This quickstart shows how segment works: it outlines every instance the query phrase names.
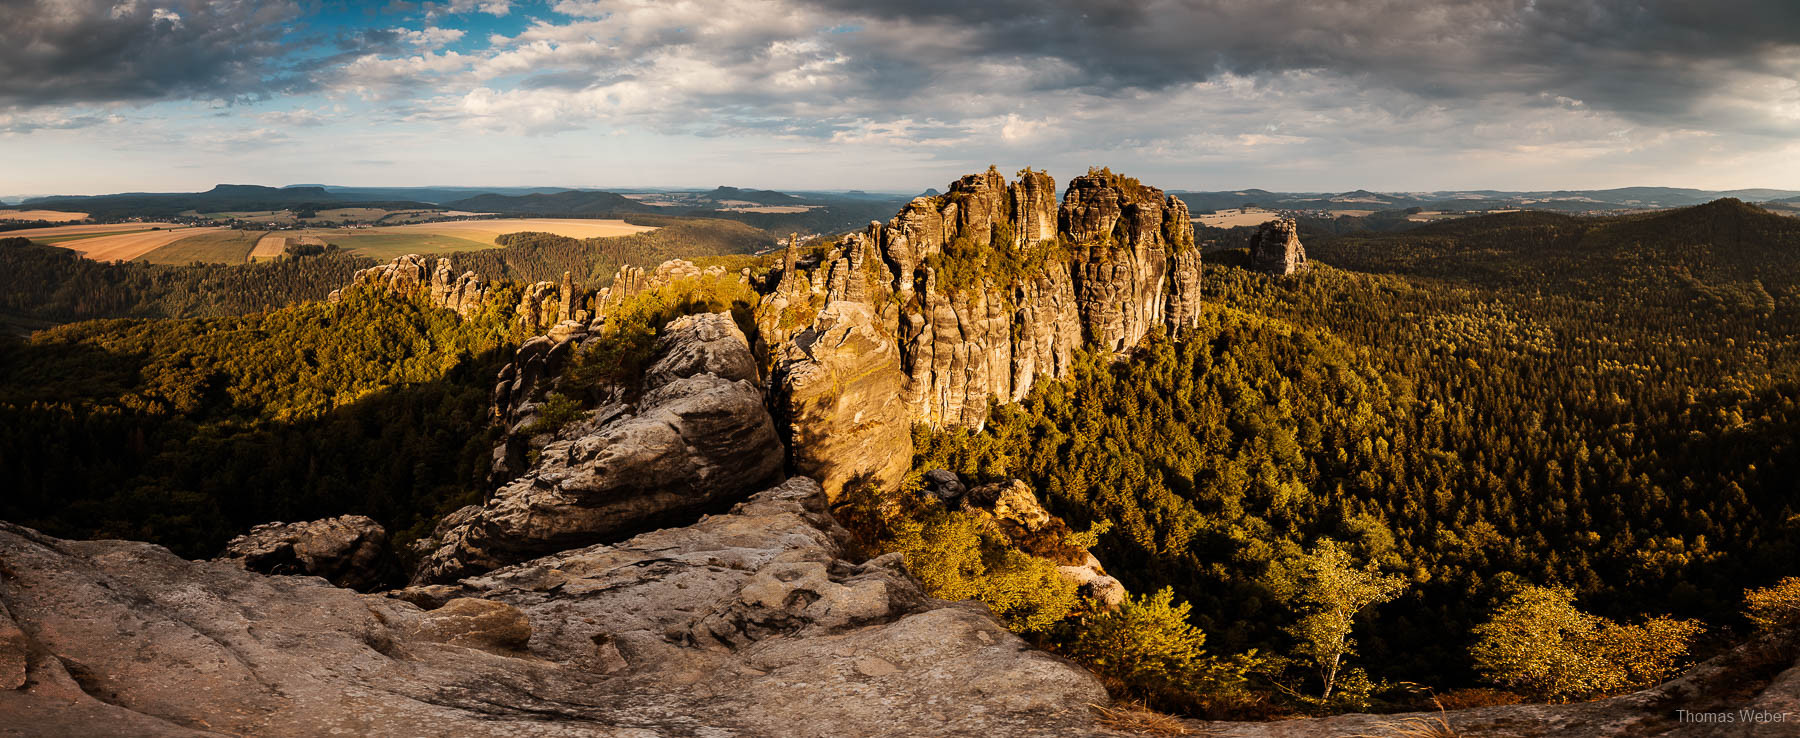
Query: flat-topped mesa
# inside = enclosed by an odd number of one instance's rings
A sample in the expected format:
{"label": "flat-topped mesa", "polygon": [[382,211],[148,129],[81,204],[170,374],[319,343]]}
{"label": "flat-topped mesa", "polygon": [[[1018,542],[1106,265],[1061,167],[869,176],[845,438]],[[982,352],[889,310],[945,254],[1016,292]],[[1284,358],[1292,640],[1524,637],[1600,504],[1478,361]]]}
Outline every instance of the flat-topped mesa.
{"label": "flat-topped mesa", "polygon": [[[1187,206],[1163,191],[1102,169],[1074,179],[1061,206],[1055,202],[1056,183],[1047,173],[1025,169],[1010,183],[993,167],[961,178],[940,195],[915,198],[886,224],[877,222],[831,246],[808,276],[792,246],[781,279],[760,303],[756,316],[774,368],[770,400],[787,433],[796,471],[820,478],[835,499],[845,479],[867,478],[884,486],[898,482],[890,455],[864,459],[812,452],[805,438],[832,438],[832,446],[858,448],[906,442],[904,428],[914,423],[981,428],[991,403],[1023,400],[1037,376],[1066,377],[1080,348],[1095,344],[1117,353],[1130,352],[1150,331],[1193,325],[1199,310],[1200,263]],[[842,387],[897,388],[901,409],[845,403]],[[874,362],[842,356],[850,336],[893,357]],[[839,302],[861,304],[862,309],[832,309]]]}
{"label": "flat-topped mesa", "polygon": [[[396,258],[388,264],[371,267],[358,272],[351,286],[367,284],[384,286],[391,293],[405,295],[422,289],[426,290],[432,305],[453,310],[465,317],[480,310],[488,294],[488,285],[471,270],[458,275],[454,272],[449,259],[444,258],[436,259],[435,269],[426,257],[410,254]],[[333,303],[342,299],[342,290],[334,290],[327,298]]]}
{"label": "flat-topped mesa", "polygon": [[1259,226],[1250,243],[1250,256],[1253,270],[1275,275],[1288,275],[1303,270],[1307,265],[1305,251],[1299,239],[1296,220],[1283,218],[1267,221]]}

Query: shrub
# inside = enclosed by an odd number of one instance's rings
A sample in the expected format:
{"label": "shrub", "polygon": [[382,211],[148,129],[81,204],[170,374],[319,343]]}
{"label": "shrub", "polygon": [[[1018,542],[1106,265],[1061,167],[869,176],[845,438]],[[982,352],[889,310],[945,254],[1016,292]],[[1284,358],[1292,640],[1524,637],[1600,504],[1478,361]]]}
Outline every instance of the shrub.
{"label": "shrub", "polygon": [[1640,625],[1626,625],[1580,611],[1574,605],[1574,593],[1569,589],[1531,586],[1507,599],[1488,621],[1474,628],[1478,640],[1471,653],[1478,670],[1494,682],[1548,699],[1559,700],[1587,698],[1657,683],[1680,667],[1693,639],[1703,630],[1698,622],[1655,617]]}
{"label": "shrub", "polygon": [[1745,596],[1745,616],[1759,628],[1766,630],[1776,630],[1800,625],[1800,577],[1785,577],[1771,587],[1749,590]]}

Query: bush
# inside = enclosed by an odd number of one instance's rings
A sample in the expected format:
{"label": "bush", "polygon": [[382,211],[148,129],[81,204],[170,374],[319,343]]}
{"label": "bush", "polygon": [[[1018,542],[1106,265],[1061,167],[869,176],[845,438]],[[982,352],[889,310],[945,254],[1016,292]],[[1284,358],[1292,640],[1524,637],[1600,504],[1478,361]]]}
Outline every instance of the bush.
{"label": "bush", "polygon": [[1697,621],[1680,621],[1663,617],[1653,618],[1640,625],[1625,625],[1581,611],[1574,606],[1574,593],[1569,589],[1531,586],[1509,598],[1488,621],[1474,628],[1478,640],[1471,652],[1477,669],[1494,682],[1552,700],[1582,699],[1654,684],[1680,668],[1692,641],[1703,630]]}
{"label": "bush", "polygon": [[1190,604],[1174,602],[1172,589],[1166,588],[1152,594],[1129,597],[1118,609],[1089,616],[1077,628],[1064,652],[1101,676],[1113,689],[1163,708],[1202,712],[1246,692],[1247,674],[1258,662],[1254,653],[1223,662],[1206,655],[1204,633],[1189,623]]}
{"label": "bush", "polygon": [[1745,596],[1745,616],[1759,628],[1765,630],[1776,630],[1800,625],[1800,577],[1785,577],[1771,587],[1749,590]]}
{"label": "bush", "polygon": [[1019,551],[978,516],[967,512],[947,510],[933,501],[915,502],[914,514],[889,519],[889,532],[882,549],[905,553],[906,566],[932,596],[950,600],[975,599],[987,605],[1013,631],[1026,634],[1041,633],[1066,618],[1078,605],[1075,585],[1061,575],[1053,562]]}

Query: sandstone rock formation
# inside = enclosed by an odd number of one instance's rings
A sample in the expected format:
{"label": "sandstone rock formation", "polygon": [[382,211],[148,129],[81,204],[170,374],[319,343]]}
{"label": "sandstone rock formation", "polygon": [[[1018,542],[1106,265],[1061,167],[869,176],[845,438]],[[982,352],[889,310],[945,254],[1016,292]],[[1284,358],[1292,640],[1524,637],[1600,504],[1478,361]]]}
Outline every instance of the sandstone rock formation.
{"label": "sandstone rock formation", "polygon": [[414,575],[417,582],[443,582],[570,547],[617,540],[655,527],[684,523],[706,511],[729,504],[780,479],[784,451],[766,409],[748,342],[727,313],[686,316],[669,324],[657,344],[655,358],[634,398],[601,406],[553,435],[533,469],[501,488],[442,537]]}
{"label": "sandstone rock formation", "polygon": [[809,327],[785,345],[786,354],[776,363],[771,378],[773,412],[790,452],[794,472],[817,478],[835,500],[849,484],[867,483],[882,491],[896,489],[911,465],[910,418],[903,400],[904,376],[899,369],[899,353],[893,337],[881,330],[867,303],[841,300],[829,305]]}
{"label": "sandstone rock formation", "polygon": [[365,591],[393,581],[398,572],[388,545],[387,531],[370,517],[346,514],[339,517],[299,523],[268,523],[253,527],[249,532],[230,541],[218,558],[237,562],[248,570],[269,574],[296,574],[320,576],[338,586]]}
{"label": "sandstone rock formation", "polygon": [[1296,220],[1283,218],[1269,221],[1260,225],[1250,240],[1250,261],[1253,269],[1272,275],[1288,275],[1304,269],[1306,265],[1305,251],[1298,237]]}
{"label": "sandstone rock formation", "polygon": [[[847,310],[823,317],[839,300],[867,304],[865,327],[852,333],[882,336],[896,347],[908,423],[981,428],[991,401],[1010,402],[1024,398],[1036,376],[1065,376],[1077,351],[1088,344],[1128,353],[1150,331],[1193,325],[1199,310],[1200,259],[1186,205],[1156,189],[1102,170],[1074,179],[1060,208],[1054,200],[1055,182],[1046,174],[1025,169],[1012,184],[993,168],[953,182],[944,195],[916,198],[886,224],[874,223],[836,247],[805,277],[791,247],[779,282],[758,307],[758,324],[772,360],[793,360],[797,353],[780,346],[821,332],[816,320],[843,327]],[[816,415],[823,436],[864,421]],[[778,386],[775,404],[784,403]]]}
{"label": "sandstone rock formation", "polygon": [[727,514],[611,544],[573,550],[449,584],[413,588],[393,598],[329,587],[312,578],[263,576],[223,562],[187,562],[154,545],[120,541],[64,541],[0,523],[0,727],[0,732],[38,736],[365,735],[458,736],[729,736],[954,735],[1071,736],[1111,734],[1095,724],[1089,705],[1107,700],[1098,680],[1072,664],[1029,647],[977,606],[930,600],[889,556],[859,565],[842,559],[843,532],[826,513],[823,491],[808,479],[796,478],[752,497]]}
{"label": "sandstone rock formation", "polygon": [[[425,257],[414,254],[396,258],[388,264],[368,268],[357,273],[353,285],[379,285],[395,294],[406,295],[424,289],[432,305],[453,310],[466,317],[480,310],[487,296],[489,286],[474,272],[454,273],[449,259],[439,258],[434,269]],[[327,298],[333,302],[340,301],[342,290],[334,290]]]}

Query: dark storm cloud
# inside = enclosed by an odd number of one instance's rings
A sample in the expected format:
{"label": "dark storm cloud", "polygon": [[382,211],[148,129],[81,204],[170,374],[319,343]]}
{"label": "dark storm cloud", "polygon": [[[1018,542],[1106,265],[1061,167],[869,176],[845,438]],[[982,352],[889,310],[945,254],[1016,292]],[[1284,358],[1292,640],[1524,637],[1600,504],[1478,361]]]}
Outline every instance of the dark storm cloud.
{"label": "dark storm cloud", "polygon": [[241,100],[281,92],[301,83],[280,65],[289,49],[283,39],[287,26],[299,17],[298,6],[280,2],[177,0],[0,0],[0,105],[21,108],[55,104],[180,99]]}
{"label": "dark storm cloud", "polygon": [[[1600,109],[1638,115],[1686,117],[1734,73],[1792,74],[1774,64],[1800,44],[1800,2],[1789,0],[1473,0],[1454,2],[1375,0],[998,0],[976,3],[952,0],[892,3],[875,0],[804,0],[833,12],[914,26],[960,29],[976,42],[959,58],[941,60],[945,73],[973,58],[1030,57],[1059,59],[1079,73],[1063,83],[1089,91],[1163,88],[1211,79],[1222,73],[1258,75],[1299,70],[1319,71],[1432,99],[1456,99],[1497,93],[1558,94]],[[915,60],[892,60],[909,68]]]}

